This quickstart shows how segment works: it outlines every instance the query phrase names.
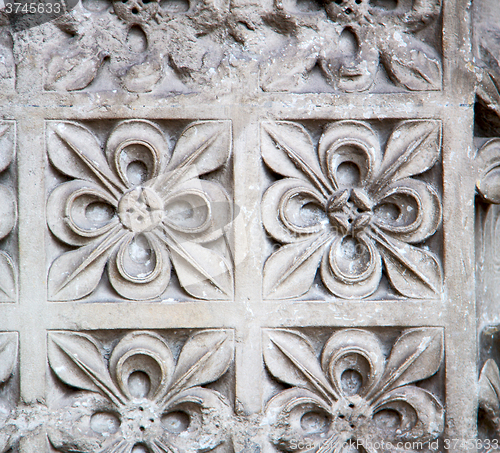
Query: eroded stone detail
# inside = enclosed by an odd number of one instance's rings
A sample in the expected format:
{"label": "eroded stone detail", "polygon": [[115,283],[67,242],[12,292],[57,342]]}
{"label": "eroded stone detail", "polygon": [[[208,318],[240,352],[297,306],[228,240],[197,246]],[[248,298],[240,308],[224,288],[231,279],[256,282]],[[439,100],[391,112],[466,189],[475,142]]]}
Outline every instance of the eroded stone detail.
{"label": "eroded stone detail", "polygon": [[133,332],[126,335],[114,346],[108,360],[103,357],[102,347],[91,335],[68,332],[53,332],[49,334],[48,354],[51,368],[61,381],[72,387],[84,391],[75,393],[53,414],[49,437],[51,442],[60,452],[143,452],[158,453],[210,451],[226,440],[230,413],[227,399],[221,393],[201,386],[218,380],[227,371],[233,360],[233,338],[231,330],[206,330],[195,333],[185,343],[176,360],[171,349],[160,335],[146,331]]}
{"label": "eroded stone detail", "polygon": [[168,3],[157,0],[128,0],[100,1],[84,0],[75,7],[69,15],[60,17],[55,23],[66,35],[63,42],[49,47],[47,51],[45,89],[74,91],[84,89],[94,80],[106,61],[109,63],[109,74],[105,84],[114,83],[131,92],[149,92],[164,81],[169,91],[186,91],[182,82],[193,83],[200,88],[204,85],[212,86],[218,82],[217,71],[224,55],[219,41],[224,33],[222,25],[226,6],[215,1],[173,2],[174,9],[168,9]]}
{"label": "eroded stone detail", "polygon": [[266,409],[266,421],[271,427],[270,439],[280,450],[293,451],[299,441],[311,451],[323,453],[349,450],[344,444],[361,445],[362,451],[382,452],[382,441],[396,446],[398,442],[413,441],[427,442],[440,436],[444,429],[444,409],[436,395],[413,384],[433,376],[441,366],[443,355],[443,332],[441,328],[420,328],[405,330],[394,344],[388,358],[381,341],[376,335],[368,331],[356,329],[341,330],[333,334],[325,344],[319,361],[311,344],[302,334],[287,330],[265,330],[264,357],[267,369],[278,380],[293,387],[279,393],[270,400]]}
{"label": "eroded stone detail", "polygon": [[196,122],[185,129],[171,153],[167,138],[155,123],[142,120],[127,120],[118,124],[108,136],[103,150],[97,138],[89,129],[76,122],[48,122],[47,146],[50,160],[57,169],[73,179],[56,187],[50,195],[47,206],[48,224],[52,233],[63,242],[80,248],[65,253],[55,260],[49,271],[49,297],[53,300],[68,300],[79,299],[95,291],[107,263],[109,281],[114,289],[125,298],[142,300],[160,297],[169,284],[172,262],[182,287],[192,296],[204,299],[225,299],[231,297],[233,286],[231,264],[222,254],[204,245],[222,237],[232,218],[232,209],[227,193],[219,184],[199,178],[226,164],[231,148],[231,127],[229,122],[221,121]]}
{"label": "eroded stone detail", "polygon": [[[11,189],[0,183],[0,240],[5,238],[13,231],[17,218],[17,204],[14,194]],[[16,285],[16,269],[12,258],[6,251],[0,251],[0,302],[11,301],[15,301],[17,292]],[[7,121],[0,121],[0,172],[4,172],[13,161],[15,152],[15,123]]]}
{"label": "eroded stone detail", "polygon": [[16,67],[13,52],[13,40],[8,19],[4,13],[0,10],[0,81],[7,80],[14,81],[15,77],[15,71]]}
{"label": "eroded stone detail", "polygon": [[273,299],[298,297],[306,293],[313,284],[318,268],[324,285],[332,293],[341,298],[362,298],[373,294],[379,286],[382,276],[382,261],[387,276],[393,287],[403,296],[415,298],[434,298],[439,296],[441,289],[441,268],[436,255],[420,246],[414,246],[433,236],[441,221],[441,204],[439,196],[431,185],[414,177],[432,168],[440,156],[441,140],[441,126],[439,122],[428,120],[405,121],[394,129],[383,152],[377,134],[367,123],[356,121],[342,121],[327,125],[316,149],[308,132],[299,124],[290,122],[262,123],[262,155],[265,162],[274,172],[285,177],[274,184],[265,192],[262,203],[263,224],[273,239],[284,244],[267,259],[264,269],[264,296]]}
{"label": "eroded stone detail", "polygon": [[[12,377],[17,362],[18,350],[18,336],[16,332],[0,332],[0,389],[3,389]],[[14,417],[14,408],[10,400],[6,396],[4,391],[0,401],[0,452],[6,452],[17,443],[18,437],[16,431],[16,426],[11,423]]]}
{"label": "eroded stone detail", "polygon": [[439,0],[405,1],[378,3],[367,0],[331,0],[324,2],[324,11],[306,14],[293,8],[286,10],[286,2],[275,2],[275,10],[265,15],[264,20],[276,31],[287,37],[281,50],[275,53],[271,61],[262,63],[262,88],[267,91],[292,91],[307,89],[307,82],[315,67],[319,67],[328,84],[336,89],[348,92],[368,90],[374,83],[381,63],[393,83],[410,90],[440,90],[442,74],[439,51],[415,36],[415,32],[424,29],[437,20],[441,9]]}

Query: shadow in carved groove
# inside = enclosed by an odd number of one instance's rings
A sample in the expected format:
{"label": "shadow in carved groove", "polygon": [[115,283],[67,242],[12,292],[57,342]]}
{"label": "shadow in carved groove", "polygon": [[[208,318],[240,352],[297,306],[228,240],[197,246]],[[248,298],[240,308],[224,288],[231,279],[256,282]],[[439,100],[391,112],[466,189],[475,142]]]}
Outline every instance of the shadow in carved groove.
{"label": "shadow in carved groove", "polygon": [[[232,219],[232,207],[228,195],[219,184],[199,177],[225,166],[231,150],[231,126],[229,121],[192,122],[179,136],[172,152],[169,137],[154,123],[143,120],[127,120],[117,124],[107,137],[103,147],[92,131],[80,123],[55,121],[47,123],[47,147],[50,160],[59,171],[73,179],[56,187],[50,195],[47,204],[48,225],[52,233],[64,243],[78,248],[57,257],[50,267],[48,288],[50,300],[68,300],[79,299],[93,292],[98,285],[106,265],[109,282],[117,293],[128,299],[145,300],[159,297],[169,285],[172,263],[181,286],[191,295],[203,299],[230,299],[233,291],[232,269],[224,237]],[[221,252],[210,245],[222,238]]]}

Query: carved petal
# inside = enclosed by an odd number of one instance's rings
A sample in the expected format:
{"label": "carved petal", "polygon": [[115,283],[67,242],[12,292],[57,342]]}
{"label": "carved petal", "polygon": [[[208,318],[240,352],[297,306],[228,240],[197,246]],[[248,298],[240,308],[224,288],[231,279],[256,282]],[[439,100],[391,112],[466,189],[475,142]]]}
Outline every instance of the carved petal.
{"label": "carved petal", "polygon": [[271,429],[270,437],[272,442],[282,450],[289,451],[295,451],[299,442],[315,446],[322,445],[329,436],[332,425],[332,416],[329,403],[321,398],[315,393],[302,388],[293,388],[281,392],[270,400],[265,411],[266,416],[263,423]]}
{"label": "carved petal", "polygon": [[50,90],[56,90],[71,91],[83,89],[91,83],[97,74],[103,60],[106,55],[95,48],[91,48],[87,50],[82,50],[76,49],[71,56],[57,54],[53,55],[51,60],[48,65],[47,72],[48,72],[45,89]]}
{"label": "carved petal", "polygon": [[12,373],[17,361],[18,347],[18,336],[17,332],[0,332],[0,383],[6,382],[10,377]]}
{"label": "carved petal", "polygon": [[396,238],[389,237],[379,230],[376,231],[370,235],[380,245],[379,249],[383,259],[390,282],[398,292],[407,297],[411,297],[420,299],[427,298],[436,298],[441,291],[442,283],[441,267],[435,255],[428,251],[418,248],[397,240]]}
{"label": "carved petal", "polygon": [[115,447],[125,443],[122,439],[120,416],[115,406],[102,396],[94,394],[84,393],[72,398],[63,408],[51,410],[51,419],[48,425],[48,436],[52,445],[59,451],[64,453],[83,452],[111,452],[116,453]]}
{"label": "carved petal", "polygon": [[322,235],[316,235],[309,239],[297,243],[285,245],[272,254],[267,260],[264,267],[263,284],[263,293],[265,298],[272,299],[287,299],[300,296],[307,292],[313,284],[321,258],[327,245],[331,240],[331,236],[326,233]]}
{"label": "carved petal", "polygon": [[[151,332],[140,332],[133,332],[123,337],[113,350],[110,358],[109,367],[112,376],[122,391],[129,399],[138,398],[146,398],[152,400],[164,396],[167,387],[173,374],[174,366],[174,360],[170,349],[161,337]],[[146,374],[149,379],[149,391],[144,395],[139,395],[131,386],[130,378],[132,374],[138,372]]]}
{"label": "carved petal", "polygon": [[436,162],[440,156],[441,144],[441,122],[434,120],[412,120],[404,122],[394,129],[388,141],[381,168],[375,184],[374,189],[394,181],[422,173],[432,167]]}
{"label": "carved petal", "polygon": [[195,243],[187,242],[183,236],[174,235],[173,231],[166,232],[160,238],[168,245],[172,262],[174,266],[181,285],[189,294],[201,299],[226,300],[232,297],[233,291],[233,276],[231,264],[219,253],[213,250]]}
{"label": "carved petal", "polygon": [[143,300],[152,299],[161,295],[169,285],[171,269],[170,254],[164,244],[159,241],[155,235],[147,232],[143,234],[129,235],[123,240],[111,258],[108,267],[108,274],[111,285],[120,295],[128,299]]}
{"label": "carved petal", "polygon": [[500,423],[500,375],[498,367],[494,360],[488,359],[482,369],[479,380],[479,408],[484,410],[494,425],[498,427]]}
{"label": "carved petal", "polygon": [[99,346],[95,340],[90,336],[86,334],[67,332],[50,332],[48,336],[48,356],[50,366],[56,375],[65,383],[73,387],[94,392],[100,393],[116,404],[124,401],[122,396],[113,382],[106,366]]}
{"label": "carved petal", "polygon": [[381,157],[380,143],[374,131],[365,123],[357,121],[340,121],[330,125],[323,134],[319,143],[318,152],[323,171],[327,175],[335,188],[344,187],[358,187],[367,185],[376,175]]}
{"label": "carved petal", "polygon": [[14,301],[16,297],[17,291],[17,282],[16,269],[13,262],[11,258],[6,252],[0,251],[0,300]]}
{"label": "carved petal", "polygon": [[377,47],[373,45],[374,39],[371,35],[371,27],[358,27],[355,29],[350,27],[344,29],[339,38],[339,45],[334,47],[333,50],[328,46],[323,47],[320,61],[322,69],[330,85],[338,85],[338,88],[346,92],[359,92],[367,90],[373,83],[377,74],[379,63],[379,52]]}
{"label": "carved petal", "polygon": [[17,217],[17,213],[16,204],[15,198],[11,190],[4,186],[0,186],[0,214],[1,218],[0,227],[0,239],[2,239],[8,235],[13,229],[16,222]]}
{"label": "carved petal", "polygon": [[441,62],[438,55],[431,47],[408,34],[394,30],[391,35],[383,34],[379,40],[379,44],[381,51],[381,59],[389,75],[394,82],[402,85],[411,90],[417,91],[432,90],[440,90],[442,82]]}
{"label": "carved petal", "polygon": [[0,172],[5,170],[9,166],[13,159],[15,152],[15,124],[12,122],[0,121],[0,151],[1,149],[0,158]]}
{"label": "carved petal", "polygon": [[66,122],[49,122],[47,126],[47,146],[49,157],[54,166],[63,173],[74,178],[95,182],[108,190],[117,200],[126,188],[119,180],[110,169],[96,137],[86,128],[77,123],[64,121]]}
{"label": "carved petal", "polygon": [[110,134],[106,143],[106,156],[110,166],[115,170],[123,183],[129,188],[136,186],[157,177],[166,164],[170,156],[169,145],[163,133],[154,123],[144,120],[127,120],[118,124]]}
{"label": "carved petal", "polygon": [[310,136],[303,126],[292,122],[283,121],[285,122],[266,122],[262,123],[261,135],[261,146],[262,156],[265,162],[273,171],[284,176],[296,178],[311,182],[325,197],[332,191],[330,185],[323,175],[321,167]]}
{"label": "carved petal", "polygon": [[388,186],[379,195],[379,200],[374,209],[375,213],[374,222],[383,230],[404,242],[413,243],[421,242],[434,234],[441,221],[441,204],[438,195],[430,185],[417,180],[408,178]]}
{"label": "carved petal", "polygon": [[165,176],[157,180],[152,186],[159,193],[165,196],[179,183],[213,171],[225,164],[229,157],[231,150],[232,139],[231,134],[231,123],[227,121],[206,121],[202,122],[195,122],[186,128],[177,142],[170,161],[165,170]]}
{"label": "carved petal", "polygon": [[321,264],[321,275],[323,282],[330,292],[342,298],[351,299],[363,298],[369,296],[378,288],[382,275],[381,257],[372,240],[364,235],[359,235],[355,238],[347,236],[340,236],[332,243],[328,253],[325,253]]}
{"label": "carved petal", "polygon": [[99,282],[106,264],[115,247],[127,233],[119,226],[112,230],[102,238],[82,247],[77,250],[64,253],[54,261],[49,271],[48,290],[50,300],[72,300],[79,299],[89,294],[95,289]]}
{"label": "carved petal", "polygon": [[477,160],[481,171],[481,174],[476,184],[478,190],[482,197],[488,202],[497,204],[500,203],[500,139],[491,139],[478,152]]}
{"label": "carved petal", "polygon": [[330,402],[339,397],[331,386],[326,377],[321,367],[315,352],[307,339],[298,333],[277,329],[264,330],[263,337],[263,352],[265,364],[272,375],[279,380],[287,384],[308,389]]}
{"label": "carved petal", "polygon": [[232,208],[227,194],[219,184],[213,182],[202,180],[196,178],[177,185],[174,191],[168,194],[165,200],[165,210],[163,222],[169,227],[180,233],[184,233],[187,240],[200,243],[213,241],[221,237],[231,221],[232,213]]}
{"label": "carved petal", "polygon": [[168,395],[171,397],[177,393],[195,386],[200,386],[217,380],[227,371],[233,359],[234,351],[234,334],[232,330],[226,329],[221,329],[217,330],[206,330],[195,333],[186,343],[183,347],[179,356]]}
{"label": "carved petal", "polygon": [[262,202],[262,217],[264,226],[269,234],[275,239],[283,243],[291,243],[300,241],[309,236],[317,234],[323,230],[327,222],[325,211],[326,199],[315,189],[313,185],[303,180],[292,178],[286,178],[275,183],[265,192]]}
{"label": "carved petal", "polygon": [[100,186],[91,182],[79,180],[73,180],[57,186],[50,194],[47,204],[47,222],[51,231],[57,238],[70,245],[85,245],[95,238],[107,232],[118,224],[118,219],[116,215],[116,201]]}
{"label": "carved petal", "polygon": [[[360,375],[362,384],[355,394],[364,397],[380,380],[385,368],[385,360],[382,349],[381,343],[375,335],[367,331],[356,329],[346,329],[338,332],[331,336],[324,348],[322,354],[322,367],[324,372],[333,384],[336,390],[340,394],[345,394],[343,379],[343,375],[345,371],[354,371]],[[353,392],[349,392],[347,396],[351,396]]]}
{"label": "carved petal", "polygon": [[392,439],[405,441],[417,440],[421,442],[427,442],[438,437],[444,431],[444,410],[440,402],[429,392],[423,389],[410,385],[391,390],[382,396],[378,401],[374,403],[374,419],[375,423],[371,422],[371,427],[376,430],[377,412],[379,415],[385,410],[390,410],[398,412],[400,424],[398,428],[402,432],[395,432],[392,436],[386,430],[385,434],[386,440]]}
{"label": "carved petal", "polygon": [[384,375],[378,387],[374,390],[378,395],[391,389],[415,382],[428,378],[436,373],[442,362],[444,351],[444,345],[443,330],[440,328],[419,328],[408,330],[402,334],[394,345],[391,352]]}
{"label": "carved petal", "polygon": [[173,398],[163,410],[162,422],[165,434],[151,442],[160,450],[153,450],[168,453],[175,451],[189,452],[204,451],[210,451],[228,439],[229,435],[229,406],[224,397],[216,391],[199,387],[194,387],[180,393]]}
{"label": "carved petal", "polygon": [[[296,40],[287,44],[284,48],[280,49],[280,54],[261,65],[261,86],[264,91],[271,92],[279,92],[294,91],[302,86],[308,74],[316,64],[319,53],[319,46],[316,44],[298,46]],[[309,39],[303,42],[311,42]]]}

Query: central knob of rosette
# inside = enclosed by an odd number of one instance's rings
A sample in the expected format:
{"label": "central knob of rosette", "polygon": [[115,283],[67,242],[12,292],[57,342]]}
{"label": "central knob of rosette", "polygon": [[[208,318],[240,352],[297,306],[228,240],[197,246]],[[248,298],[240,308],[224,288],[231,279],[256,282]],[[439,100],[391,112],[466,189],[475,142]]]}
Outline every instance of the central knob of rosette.
{"label": "central knob of rosette", "polygon": [[151,189],[143,187],[138,187],[124,194],[119,203],[118,208],[118,214],[122,224],[133,232],[138,233],[152,230],[162,221],[164,212],[163,207],[163,203],[159,196]]}

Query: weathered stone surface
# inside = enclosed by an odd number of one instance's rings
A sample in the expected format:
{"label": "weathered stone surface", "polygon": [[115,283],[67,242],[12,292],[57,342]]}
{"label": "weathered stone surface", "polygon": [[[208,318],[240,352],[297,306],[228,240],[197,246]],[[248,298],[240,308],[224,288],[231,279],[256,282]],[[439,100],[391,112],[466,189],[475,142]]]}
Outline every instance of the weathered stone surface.
{"label": "weathered stone surface", "polygon": [[0,1],[0,453],[105,453],[283,452],[346,453],[491,451],[500,448],[499,226],[500,198],[500,12],[496,0],[232,0],[100,0],[23,2]]}

